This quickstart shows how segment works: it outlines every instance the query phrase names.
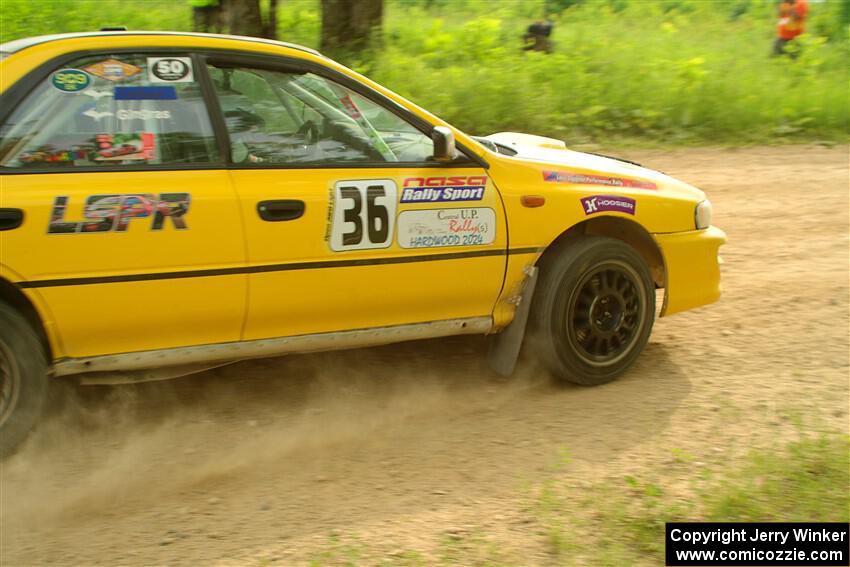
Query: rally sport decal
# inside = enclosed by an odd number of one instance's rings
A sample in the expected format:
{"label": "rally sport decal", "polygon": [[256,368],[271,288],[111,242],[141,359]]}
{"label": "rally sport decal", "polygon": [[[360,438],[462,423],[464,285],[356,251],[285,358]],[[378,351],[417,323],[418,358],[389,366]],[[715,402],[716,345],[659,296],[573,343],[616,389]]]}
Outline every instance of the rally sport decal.
{"label": "rally sport decal", "polygon": [[483,199],[487,180],[486,176],[456,176],[452,177],[429,177],[405,178],[400,203],[441,202],[478,201]]}

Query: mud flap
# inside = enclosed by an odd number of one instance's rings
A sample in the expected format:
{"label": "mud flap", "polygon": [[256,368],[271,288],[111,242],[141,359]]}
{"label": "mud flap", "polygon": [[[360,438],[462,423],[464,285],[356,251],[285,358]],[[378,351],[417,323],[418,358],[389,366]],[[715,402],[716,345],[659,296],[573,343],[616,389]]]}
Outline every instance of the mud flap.
{"label": "mud flap", "polygon": [[517,305],[513,321],[500,333],[491,340],[488,355],[488,363],[493,370],[503,376],[510,376],[515,369],[525,333],[538,274],[537,266],[530,268],[520,296]]}

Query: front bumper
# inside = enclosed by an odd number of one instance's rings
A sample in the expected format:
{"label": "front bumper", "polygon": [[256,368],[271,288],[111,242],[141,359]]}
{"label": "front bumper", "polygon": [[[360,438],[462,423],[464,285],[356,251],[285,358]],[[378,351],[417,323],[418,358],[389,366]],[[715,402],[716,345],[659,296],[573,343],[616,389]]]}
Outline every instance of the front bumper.
{"label": "front bumper", "polygon": [[720,276],[718,248],[726,242],[726,235],[721,229],[712,226],[707,229],[674,233],[656,234],[652,235],[661,250],[665,265],[666,278],[665,295],[661,316],[669,315],[715,302],[721,296]]}

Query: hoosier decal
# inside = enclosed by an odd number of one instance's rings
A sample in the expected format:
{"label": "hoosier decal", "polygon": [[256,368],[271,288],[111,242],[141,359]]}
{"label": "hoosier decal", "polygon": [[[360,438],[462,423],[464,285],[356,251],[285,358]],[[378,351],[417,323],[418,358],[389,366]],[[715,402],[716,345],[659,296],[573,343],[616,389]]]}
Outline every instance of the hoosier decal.
{"label": "hoosier decal", "polygon": [[585,214],[588,215],[598,212],[611,211],[624,213],[634,215],[636,208],[636,201],[627,197],[608,195],[596,195],[587,197],[581,199]]}
{"label": "hoosier decal", "polygon": [[405,178],[400,201],[402,203],[439,202],[478,201],[483,199],[487,180],[486,176],[459,176],[455,177]]}

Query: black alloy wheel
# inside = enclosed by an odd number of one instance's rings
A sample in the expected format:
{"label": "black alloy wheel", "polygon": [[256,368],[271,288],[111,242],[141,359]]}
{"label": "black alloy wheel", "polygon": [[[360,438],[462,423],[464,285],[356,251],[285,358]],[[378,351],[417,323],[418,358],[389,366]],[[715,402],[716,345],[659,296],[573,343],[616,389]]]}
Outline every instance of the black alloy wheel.
{"label": "black alloy wheel", "polygon": [[526,345],[558,380],[584,385],[596,385],[608,382],[623,374],[636,360],[649,338],[655,315],[655,288],[648,267],[641,255],[624,241],[603,236],[585,236],[570,240],[549,251],[540,262],[541,273],[532,303]]}
{"label": "black alloy wheel", "polygon": [[643,315],[637,274],[628,265],[610,262],[601,265],[587,273],[573,291],[569,304],[569,313],[567,319],[567,330],[570,346],[590,364],[609,364],[621,357],[633,346]]}

